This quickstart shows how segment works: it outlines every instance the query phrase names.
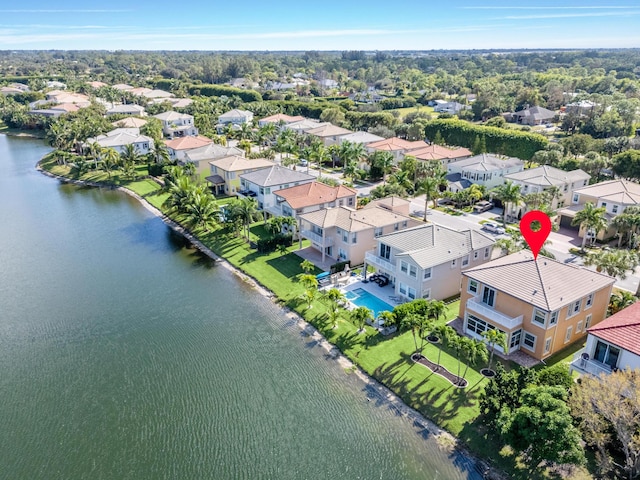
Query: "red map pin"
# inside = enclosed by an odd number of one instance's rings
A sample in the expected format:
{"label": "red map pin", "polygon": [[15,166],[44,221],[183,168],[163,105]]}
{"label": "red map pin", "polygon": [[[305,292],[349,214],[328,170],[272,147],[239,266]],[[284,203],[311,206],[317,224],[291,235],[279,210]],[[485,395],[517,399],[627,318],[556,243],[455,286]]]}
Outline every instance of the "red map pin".
{"label": "red map pin", "polygon": [[[544,212],[537,210],[532,210],[525,214],[520,221],[520,230],[523,237],[530,247],[535,259],[537,259],[538,254],[547,238],[548,237],[552,227],[550,218]],[[532,231],[531,224],[536,221],[540,223],[540,229],[537,231]]]}

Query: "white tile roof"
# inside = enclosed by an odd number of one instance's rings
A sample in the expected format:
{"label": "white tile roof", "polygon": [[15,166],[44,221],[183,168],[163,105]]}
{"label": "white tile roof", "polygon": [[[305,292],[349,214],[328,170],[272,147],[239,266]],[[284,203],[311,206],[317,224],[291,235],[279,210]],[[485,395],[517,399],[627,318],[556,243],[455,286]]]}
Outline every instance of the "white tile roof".
{"label": "white tile roof", "polygon": [[539,167],[524,170],[520,172],[505,175],[504,179],[515,181],[520,181],[543,187],[564,185],[565,183],[582,182],[591,178],[589,174],[580,169],[573,170],[568,172],[548,165],[544,165]]}

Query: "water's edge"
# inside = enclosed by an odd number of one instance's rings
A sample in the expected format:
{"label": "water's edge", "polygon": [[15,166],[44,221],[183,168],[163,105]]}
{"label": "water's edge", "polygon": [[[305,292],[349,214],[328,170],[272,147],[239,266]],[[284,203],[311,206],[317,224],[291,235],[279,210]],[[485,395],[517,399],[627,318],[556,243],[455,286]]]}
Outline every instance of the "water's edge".
{"label": "water's edge", "polygon": [[[289,319],[294,321],[303,334],[313,340],[326,351],[328,355],[344,369],[352,372],[371,389],[376,392],[377,399],[389,408],[406,418],[417,426],[432,433],[442,449],[454,450],[476,464],[480,472],[484,473],[485,478],[500,479],[505,477],[484,461],[472,454],[460,444],[458,438],[440,427],[416,410],[410,407],[387,387],[369,375],[345,356],[336,346],[331,343],[312,325],[296,312],[286,307],[282,307],[281,312]],[[38,161],[35,168],[42,174],[68,184],[120,191],[138,200],[143,207],[158,217],[173,230],[186,238],[197,249],[202,253],[237,276],[263,296],[270,299],[273,303],[277,303],[277,296],[253,277],[244,273],[232,265],[225,259],[217,255],[188,230],[164,214],[140,195],[123,186],[110,186],[94,182],[72,179],[44,170]]]}

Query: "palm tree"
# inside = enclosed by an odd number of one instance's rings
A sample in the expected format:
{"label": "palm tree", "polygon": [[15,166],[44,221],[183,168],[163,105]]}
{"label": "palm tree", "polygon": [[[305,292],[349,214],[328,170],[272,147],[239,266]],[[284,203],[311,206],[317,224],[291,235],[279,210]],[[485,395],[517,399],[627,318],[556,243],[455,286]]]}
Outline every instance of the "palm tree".
{"label": "palm tree", "polygon": [[395,325],[397,320],[396,317],[392,311],[381,311],[378,317],[383,321],[382,325],[386,327],[390,326]]}
{"label": "palm tree", "polygon": [[163,165],[170,162],[170,155],[168,149],[164,143],[155,144],[154,149],[150,157],[156,161],[159,165]]}
{"label": "palm tree", "polygon": [[499,199],[503,204],[503,225],[506,226],[507,206],[515,204],[516,205],[521,201],[522,197],[521,191],[519,186],[514,184],[508,180],[503,184],[493,189],[493,193],[495,197]]}
{"label": "palm tree", "polygon": [[364,332],[364,327],[367,321],[373,321],[373,314],[371,310],[366,307],[362,306],[356,308],[350,312],[350,317],[352,321],[358,328],[358,333]]}
{"label": "palm tree", "polygon": [[108,178],[110,179],[112,169],[117,167],[120,161],[120,157],[118,153],[115,149],[111,148],[104,148],[101,154],[103,167],[103,168],[108,174]]}
{"label": "palm tree", "polygon": [[316,288],[309,288],[303,292],[302,298],[307,304],[307,309],[313,308],[312,307],[312,303],[315,299],[317,295],[318,291]]}
{"label": "palm tree", "polygon": [[417,187],[416,194],[420,195],[425,194],[425,207],[423,220],[427,223],[428,205],[431,200],[433,202],[433,206],[435,209],[435,202],[440,196],[440,187],[446,186],[446,173],[441,170],[432,172],[432,176],[428,176],[418,183]]}
{"label": "palm tree", "polygon": [[217,223],[217,219],[219,214],[219,210],[215,202],[214,196],[207,192],[203,193],[197,192],[192,197],[186,207],[187,221],[194,226],[202,228],[207,232]]}
{"label": "palm tree", "polygon": [[318,281],[316,277],[316,276],[309,274],[300,274],[298,278],[299,278],[299,282],[306,288],[304,289],[310,289],[314,288],[317,289],[318,285]]}
{"label": "palm tree", "polygon": [[415,346],[415,353],[417,354],[422,353],[418,346],[417,338],[419,331],[423,328],[422,325],[424,322],[424,317],[414,313],[410,313],[404,317],[401,323],[401,328],[405,330],[411,330]]}
{"label": "palm tree", "polygon": [[475,365],[478,360],[486,361],[488,356],[488,352],[486,347],[484,343],[474,339],[463,337],[464,342],[463,345],[463,350],[465,354],[466,358],[466,366],[462,378],[466,378],[467,370],[468,372],[469,365]]}
{"label": "palm tree", "polygon": [[188,177],[181,174],[177,176],[177,177],[167,181],[166,184],[167,191],[169,195],[163,204],[164,207],[167,208],[169,213],[182,213],[186,212],[187,207],[194,192],[194,186]]}
{"label": "palm tree", "polygon": [[335,288],[331,288],[324,294],[324,298],[328,304],[329,311],[329,315],[331,322],[332,327],[336,327],[339,309],[341,305],[346,300],[344,295],[339,289]]}
{"label": "palm tree", "polygon": [[321,143],[317,143],[312,147],[311,154],[311,158],[317,165],[319,170],[321,170],[322,164],[329,161],[331,157],[328,150]]}
{"label": "palm tree", "polygon": [[306,274],[310,274],[315,268],[315,265],[310,261],[306,259],[300,263],[300,267]]}
{"label": "palm tree", "polygon": [[371,165],[378,168],[382,171],[383,175],[383,182],[386,183],[387,181],[387,176],[393,168],[394,164],[394,157],[390,152],[386,151],[376,151],[370,156]]}
{"label": "palm tree", "polygon": [[444,316],[446,308],[444,301],[438,300],[433,300],[429,302],[428,309],[428,315],[433,318],[436,323],[440,318],[440,317]]}
{"label": "palm tree", "polygon": [[581,251],[584,252],[589,231],[595,231],[595,236],[599,232],[607,227],[606,212],[606,207],[601,207],[597,208],[593,203],[589,202],[584,205],[583,209],[577,212],[571,223],[573,225],[578,225],[584,229],[583,240],[582,239]]}
{"label": "palm tree", "polygon": [[495,349],[496,345],[501,347],[506,354],[508,348],[507,345],[507,337],[505,333],[496,329],[489,329],[482,333],[482,335],[488,344],[490,351],[490,356],[488,365],[487,369],[491,371]]}
{"label": "palm tree", "polygon": [[611,295],[608,308],[608,314],[612,315],[629,306],[636,302],[637,298],[630,292],[622,290],[618,292]]}
{"label": "palm tree", "polygon": [[457,369],[458,385],[462,378],[460,375],[461,364],[461,360],[462,352],[465,347],[465,337],[461,337],[456,332],[450,333],[447,339],[448,344],[454,351],[456,356],[457,362]]}
{"label": "palm tree", "polygon": [[94,143],[89,144],[87,148],[86,153],[87,159],[93,161],[94,169],[97,169],[97,164],[101,157],[102,147],[96,142],[92,142]]}
{"label": "palm tree", "polygon": [[442,324],[441,325],[437,325],[434,329],[432,333],[440,338],[440,344],[437,361],[437,370],[440,366],[440,361],[442,349],[447,345],[448,336],[450,335],[449,330],[451,328],[446,325]]}
{"label": "palm tree", "polygon": [[257,201],[252,198],[242,198],[238,203],[234,204],[234,208],[236,213],[241,220],[244,226],[245,230],[245,237],[248,242],[249,240],[249,227],[252,222],[257,211]]}
{"label": "palm tree", "polygon": [[596,270],[599,272],[603,271],[612,277],[616,277],[624,280],[627,276],[629,270],[633,271],[640,263],[640,259],[637,252],[626,250],[613,249],[609,250],[601,250],[591,252],[584,257],[584,265],[589,266],[596,266]]}

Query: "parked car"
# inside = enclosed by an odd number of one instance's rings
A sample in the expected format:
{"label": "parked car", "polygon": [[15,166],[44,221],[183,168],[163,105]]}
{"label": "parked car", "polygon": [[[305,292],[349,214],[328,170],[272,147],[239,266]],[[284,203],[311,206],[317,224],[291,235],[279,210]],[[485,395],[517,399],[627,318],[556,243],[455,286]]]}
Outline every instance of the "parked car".
{"label": "parked car", "polygon": [[453,204],[453,202],[450,198],[444,197],[446,198],[441,198],[437,200],[437,204],[440,205],[449,205]]}
{"label": "parked car", "polygon": [[493,203],[489,201],[480,201],[474,205],[473,209],[475,213],[482,213],[492,209],[493,207]]}
{"label": "parked car", "polygon": [[491,233],[498,234],[503,234],[505,233],[505,229],[497,224],[492,222],[488,222],[484,224],[483,223],[482,229],[483,229]]}
{"label": "parked car", "polygon": [[307,167],[308,163],[309,162],[305,159],[300,159],[299,164],[299,165],[303,167]]}

